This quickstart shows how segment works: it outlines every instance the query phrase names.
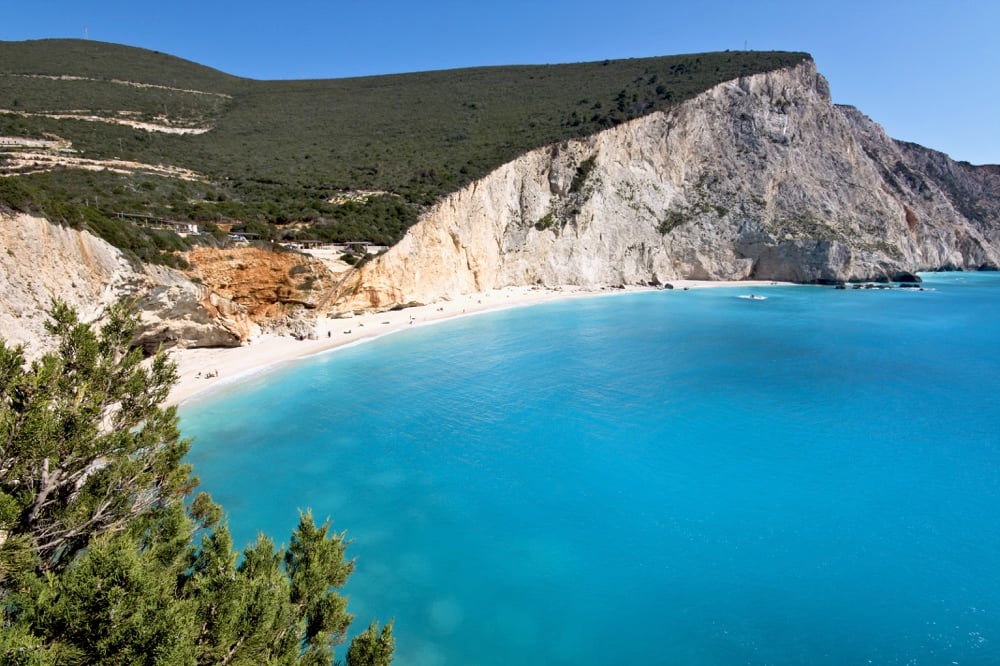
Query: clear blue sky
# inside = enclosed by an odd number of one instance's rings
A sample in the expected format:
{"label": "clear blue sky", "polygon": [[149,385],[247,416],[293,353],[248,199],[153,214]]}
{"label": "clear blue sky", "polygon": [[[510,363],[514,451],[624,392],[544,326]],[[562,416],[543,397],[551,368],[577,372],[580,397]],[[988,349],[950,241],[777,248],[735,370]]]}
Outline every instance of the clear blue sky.
{"label": "clear blue sky", "polygon": [[232,74],[259,79],[332,78],[486,65],[559,63],[745,48],[808,51],[830,83],[835,102],[858,106],[896,138],[913,141],[977,164],[1000,162],[1000,3],[995,0],[827,0],[818,3],[811,0],[572,0],[439,1],[243,0],[165,0],[158,3],[88,0],[6,0],[0,20],[0,40],[75,37],[139,46],[186,58]]}

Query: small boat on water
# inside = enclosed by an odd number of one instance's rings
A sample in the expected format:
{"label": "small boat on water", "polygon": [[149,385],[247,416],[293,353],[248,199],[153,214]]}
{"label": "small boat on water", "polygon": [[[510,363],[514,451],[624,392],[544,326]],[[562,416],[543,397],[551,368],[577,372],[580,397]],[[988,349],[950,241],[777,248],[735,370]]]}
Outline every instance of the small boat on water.
{"label": "small boat on water", "polygon": [[740,295],[739,298],[751,300],[766,300],[768,297],[754,294],[749,294],[747,295]]}

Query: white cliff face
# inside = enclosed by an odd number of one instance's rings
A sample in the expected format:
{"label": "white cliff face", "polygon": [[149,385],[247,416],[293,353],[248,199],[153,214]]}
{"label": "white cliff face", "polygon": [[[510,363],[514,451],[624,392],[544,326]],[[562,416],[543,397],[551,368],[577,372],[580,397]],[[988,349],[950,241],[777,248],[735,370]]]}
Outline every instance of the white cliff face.
{"label": "white cliff face", "polygon": [[111,304],[123,298],[136,298],[140,313],[141,329],[139,342],[151,352],[159,346],[237,346],[246,336],[248,324],[243,313],[176,272],[162,267],[135,268],[118,249],[91,234],[52,224],[45,219],[26,215],[0,216],[0,337],[9,345],[24,344],[29,356],[35,356],[51,348],[53,341],[45,330],[46,313],[54,297],[74,306],[82,321],[97,321]]}
{"label": "white cliff face", "polygon": [[18,215],[11,217],[0,217],[0,293],[0,330],[9,344],[34,344],[44,337],[45,312],[53,298],[59,298],[76,307],[81,319],[94,320],[114,301],[133,292],[138,285],[134,270],[118,250],[90,235],[54,225],[41,218]]}
{"label": "white cliff face", "polygon": [[914,159],[857,110],[832,105],[827,85],[810,61],[796,67],[724,83],[666,112],[656,113],[583,139],[530,152],[438,203],[393,249],[365,265],[346,283],[337,306],[342,310],[387,307],[514,285],[577,285],[658,284],[674,279],[772,279],[805,282],[880,278],[920,270],[1000,266],[995,218],[973,225],[948,197],[949,186],[940,178],[891,176],[915,172]]}

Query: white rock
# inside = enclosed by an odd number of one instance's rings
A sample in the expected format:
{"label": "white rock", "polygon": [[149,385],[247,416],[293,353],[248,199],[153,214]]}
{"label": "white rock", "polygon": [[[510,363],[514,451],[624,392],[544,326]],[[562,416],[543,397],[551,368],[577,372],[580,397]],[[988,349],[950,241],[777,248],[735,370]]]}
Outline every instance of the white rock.
{"label": "white rock", "polygon": [[[854,109],[832,105],[827,84],[809,60],[795,67],[724,83],[668,111],[655,113],[587,138],[529,152],[441,201],[410,229],[402,241],[347,280],[335,308],[344,311],[432,301],[489,289],[528,284],[594,286],[667,282],[672,279],[768,279],[804,282],[879,278],[919,270],[1000,266],[1000,234],[995,203],[979,224],[962,215],[944,191],[955,184],[922,173],[908,180],[891,173],[915,171],[923,149],[896,144],[880,127]],[[594,164],[584,185],[573,193],[574,176],[589,158]],[[971,178],[963,187],[975,189],[983,173],[959,169],[953,176]]]}

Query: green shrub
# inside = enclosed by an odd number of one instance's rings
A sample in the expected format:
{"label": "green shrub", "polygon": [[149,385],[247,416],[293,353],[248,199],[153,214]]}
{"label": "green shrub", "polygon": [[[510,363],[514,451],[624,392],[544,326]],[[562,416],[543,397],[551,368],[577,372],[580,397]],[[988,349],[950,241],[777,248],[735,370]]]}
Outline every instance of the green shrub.
{"label": "green shrub", "polygon": [[541,218],[534,223],[533,225],[536,230],[542,231],[553,227],[555,223],[553,214],[549,212]]}
{"label": "green shrub", "polygon": [[576,193],[581,191],[594,168],[596,161],[596,154],[585,159],[577,168],[569,190],[570,193]]}
{"label": "green shrub", "polygon": [[665,235],[677,227],[685,223],[690,219],[689,214],[678,210],[673,210],[665,212],[656,229],[661,235]]}

